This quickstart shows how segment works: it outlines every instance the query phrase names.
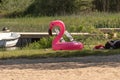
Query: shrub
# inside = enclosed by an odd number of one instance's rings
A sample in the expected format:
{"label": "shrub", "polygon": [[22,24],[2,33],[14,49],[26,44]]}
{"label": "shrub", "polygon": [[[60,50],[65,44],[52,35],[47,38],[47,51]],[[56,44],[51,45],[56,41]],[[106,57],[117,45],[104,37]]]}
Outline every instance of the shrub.
{"label": "shrub", "polygon": [[2,12],[11,13],[7,16],[11,16],[12,14],[13,18],[15,16],[19,16],[23,15],[22,16],[24,15],[27,16],[25,15],[30,16],[47,16],[62,15],[66,15],[75,13],[88,10],[91,10],[92,6],[92,0],[25,0],[27,1],[21,0],[1,0],[0,5],[0,11]]}
{"label": "shrub", "polygon": [[37,15],[41,16],[45,16],[48,15],[46,16],[60,15],[68,14],[73,13],[74,10],[75,12],[75,6],[74,2],[75,4],[75,0],[35,0],[28,8],[25,13],[26,14],[31,14],[35,16],[39,16]]}
{"label": "shrub", "polygon": [[53,37],[48,37],[50,38],[43,38],[36,42],[34,42],[30,44],[29,44],[23,49],[39,49],[50,48],[52,43]]}
{"label": "shrub", "polygon": [[5,14],[6,15],[14,15],[15,16],[22,15],[22,14],[26,9],[33,1],[34,0],[25,0],[27,1],[23,0],[1,0],[0,7],[0,12]]}

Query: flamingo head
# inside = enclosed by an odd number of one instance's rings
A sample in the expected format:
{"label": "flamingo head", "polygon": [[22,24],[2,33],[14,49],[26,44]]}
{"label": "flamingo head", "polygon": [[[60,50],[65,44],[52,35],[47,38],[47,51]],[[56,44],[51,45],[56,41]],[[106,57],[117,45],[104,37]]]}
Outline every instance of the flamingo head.
{"label": "flamingo head", "polygon": [[48,31],[49,35],[53,36],[52,35],[52,30],[54,27],[58,27],[63,26],[64,30],[65,29],[64,25],[65,26],[63,22],[60,20],[54,20],[56,21],[52,21],[49,25],[49,30]]}
{"label": "flamingo head", "polygon": [[55,28],[55,21],[52,21],[49,26],[49,28],[48,32],[51,37],[52,35],[52,30],[54,26]]}
{"label": "flamingo head", "polygon": [[48,32],[51,37],[52,35],[52,29],[54,25],[52,21],[49,26],[49,28]]}

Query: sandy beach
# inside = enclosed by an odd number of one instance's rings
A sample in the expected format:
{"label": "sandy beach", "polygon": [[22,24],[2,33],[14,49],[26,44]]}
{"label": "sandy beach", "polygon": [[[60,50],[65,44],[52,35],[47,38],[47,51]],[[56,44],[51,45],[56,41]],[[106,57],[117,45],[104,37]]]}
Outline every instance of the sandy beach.
{"label": "sandy beach", "polygon": [[82,57],[64,58],[55,58],[37,59],[16,59],[0,60],[0,80],[119,80],[120,78],[120,55],[112,55],[108,56],[92,56]]}

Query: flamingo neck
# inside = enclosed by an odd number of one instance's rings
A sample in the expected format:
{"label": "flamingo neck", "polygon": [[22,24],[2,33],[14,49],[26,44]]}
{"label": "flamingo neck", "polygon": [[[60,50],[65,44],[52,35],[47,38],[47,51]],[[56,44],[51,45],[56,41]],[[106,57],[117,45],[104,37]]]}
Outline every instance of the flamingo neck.
{"label": "flamingo neck", "polygon": [[58,26],[60,28],[60,32],[59,33],[54,39],[52,42],[52,44],[56,44],[61,42],[60,41],[61,38],[64,34],[65,30],[65,26],[63,22],[58,22],[53,26]]}

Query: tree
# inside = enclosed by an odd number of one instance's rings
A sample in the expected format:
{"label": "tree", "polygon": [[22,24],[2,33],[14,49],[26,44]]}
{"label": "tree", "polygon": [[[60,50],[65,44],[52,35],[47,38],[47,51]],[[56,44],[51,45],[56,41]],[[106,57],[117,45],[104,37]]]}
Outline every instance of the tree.
{"label": "tree", "polygon": [[25,0],[27,1],[21,0],[0,0],[1,1],[0,5],[1,3],[0,7],[0,11],[1,10],[5,11],[9,13],[10,12],[18,12],[26,9],[26,7],[28,7],[30,5],[33,0]]}
{"label": "tree", "polygon": [[25,12],[25,14],[29,15],[30,14],[37,16],[47,16],[62,15],[69,14],[73,13],[76,9],[75,0],[35,0],[27,9]]}
{"label": "tree", "polygon": [[120,0],[94,0],[93,2],[95,6],[95,7],[98,11],[111,12],[119,12],[120,10]]}

